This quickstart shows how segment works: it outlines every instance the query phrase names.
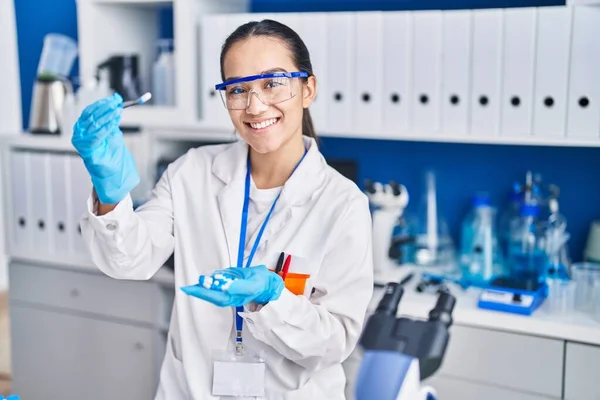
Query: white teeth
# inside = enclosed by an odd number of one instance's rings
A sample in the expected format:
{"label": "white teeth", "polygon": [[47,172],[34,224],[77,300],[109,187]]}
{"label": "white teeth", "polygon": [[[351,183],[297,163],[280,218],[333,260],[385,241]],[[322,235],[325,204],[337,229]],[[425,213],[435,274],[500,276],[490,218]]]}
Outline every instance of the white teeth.
{"label": "white teeth", "polygon": [[250,123],[250,126],[255,129],[262,129],[267,127],[277,122],[277,118],[273,118],[273,119],[263,121],[259,123]]}

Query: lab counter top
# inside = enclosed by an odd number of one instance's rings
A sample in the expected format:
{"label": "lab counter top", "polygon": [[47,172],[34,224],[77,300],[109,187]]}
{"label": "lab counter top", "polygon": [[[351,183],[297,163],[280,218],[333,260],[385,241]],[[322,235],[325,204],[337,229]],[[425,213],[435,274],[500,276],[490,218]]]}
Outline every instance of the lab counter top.
{"label": "lab counter top", "polygon": [[[595,345],[600,345],[600,321],[593,318],[593,316],[575,311],[567,315],[550,314],[545,308],[543,303],[531,316],[525,316],[502,312],[481,309],[477,307],[477,301],[481,290],[473,288],[463,290],[457,286],[449,285],[450,290],[457,300],[453,314],[454,324],[543,337]],[[414,318],[427,318],[429,312],[435,304],[438,295],[415,292],[421,274],[416,267],[400,267],[391,274],[375,275],[375,285],[383,285],[388,282],[398,282],[413,271],[416,275],[405,287],[405,291],[399,306],[398,314]],[[382,296],[382,289],[377,288],[370,305],[370,310],[374,310]]]}
{"label": "lab counter top", "polygon": [[[8,257],[10,260],[51,266],[51,267],[65,269],[69,270],[84,271],[92,273],[103,274],[92,262],[88,257],[82,257],[70,256],[69,258],[63,257],[49,257],[48,255],[38,256],[32,253],[23,254],[15,253]],[[166,266],[162,266],[150,280],[165,286],[173,287],[175,280],[173,270]]]}
{"label": "lab counter top", "polygon": [[[450,289],[457,301],[453,314],[454,324],[543,337],[595,345],[600,345],[600,321],[594,319],[591,315],[575,312],[565,315],[550,314],[543,305],[530,316],[524,316],[501,312],[479,309],[477,303],[480,290],[474,288],[463,290],[457,286],[449,285]],[[414,278],[405,286],[405,291],[399,306],[398,314],[415,318],[427,318],[437,299],[437,295],[416,292],[415,288],[420,278],[420,270],[414,267],[406,266],[384,275],[375,274],[375,285],[382,286],[389,282],[398,282],[411,272],[415,274]],[[32,253],[26,254],[11,254],[10,260],[46,265],[53,267],[102,274],[87,257],[73,257],[69,259],[62,257],[37,256]],[[170,287],[174,286],[174,272],[166,266],[159,269],[150,280]],[[376,288],[369,307],[373,312],[382,296],[382,288]]]}

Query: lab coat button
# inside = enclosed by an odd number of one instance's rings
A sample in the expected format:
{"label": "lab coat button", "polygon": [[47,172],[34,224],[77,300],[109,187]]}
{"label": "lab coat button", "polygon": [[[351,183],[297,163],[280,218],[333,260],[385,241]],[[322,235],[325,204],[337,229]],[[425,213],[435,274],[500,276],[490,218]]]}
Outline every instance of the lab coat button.
{"label": "lab coat button", "polygon": [[107,229],[111,231],[114,231],[116,228],[117,227],[116,224],[112,223],[108,223],[106,226]]}

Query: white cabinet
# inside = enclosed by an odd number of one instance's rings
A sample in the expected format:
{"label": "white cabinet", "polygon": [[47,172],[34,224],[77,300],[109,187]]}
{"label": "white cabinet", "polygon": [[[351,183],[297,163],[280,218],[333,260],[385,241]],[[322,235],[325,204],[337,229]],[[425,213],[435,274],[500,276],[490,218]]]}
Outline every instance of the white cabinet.
{"label": "white cabinet", "polygon": [[599,383],[600,359],[600,347],[568,342],[566,347],[565,378],[565,400],[600,400],[600,387]]}
{"label": "white cabinet", "polygon": [[13,262],[9,268],[10,289],[10,307],[14,392],[26,399],[32,400],[54,398],[65,400],[121,398],[131,400],[149,400],[155,395],[166,344],[166,332],[173,303],[174,289],[153,281],[129,281],[112,279],[95,270],[83,271]]}
{"label": "white cabinet", "polygon": [[474,328],[454,324],[450,329],[450,340],[444,360],[438,374],[505,388],[553,398],[560,398],[562,394],[562,384],[564,345],[563,341],[491,330]]}
{"label": "white cabinet", "polygon": [[98,272],[78,273],[62,269],[35,266],[19,263],[13,263],[11,269],[11,299],[23,302],[46,305],[72,311],[97,314],[110,318],[157,325],[168,321],[168,314],[171,310],[163,305],[160,287],[152,282],[142,281],[116,280],[103,275]]}
{"label": "white cabinet", "polygon": [[13,391],[25,399],[38,400],[53,398],[64,400],[103,400],[109,398],[121,398],[131,400],[147,400],[154,397],[157,380],[153,357],[157,333],[150,329],[85,317],[27,306],[14,305],[11,310],[13,369]]}
{"label": "white cabinet", "polygon": [[439,375],[435,375],[422,383],[428,385],[434,388],[440,400],[477,400],[481,399],[490,400],[549,400],[549,397],[516,391],[508,389],[460,379],[451,378]]}

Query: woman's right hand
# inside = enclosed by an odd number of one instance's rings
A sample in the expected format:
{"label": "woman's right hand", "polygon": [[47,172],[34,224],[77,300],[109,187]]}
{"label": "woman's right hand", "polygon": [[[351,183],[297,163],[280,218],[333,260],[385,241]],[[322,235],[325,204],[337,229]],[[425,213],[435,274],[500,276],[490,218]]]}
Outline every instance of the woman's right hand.
{"label": "woman's right hand", "polygon": [[71,142],[82,158],[89,173],[100,203],[107,204],[116,204],[125,198],[127,194],[139,184],[140,178],[133,157],[125,145],[122,132],[119,127],[123,108],[123,98],[116,92],[114,95],[97,101],[86,107],[73,128],[73,134]]}

